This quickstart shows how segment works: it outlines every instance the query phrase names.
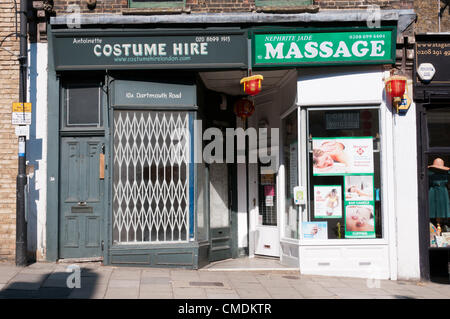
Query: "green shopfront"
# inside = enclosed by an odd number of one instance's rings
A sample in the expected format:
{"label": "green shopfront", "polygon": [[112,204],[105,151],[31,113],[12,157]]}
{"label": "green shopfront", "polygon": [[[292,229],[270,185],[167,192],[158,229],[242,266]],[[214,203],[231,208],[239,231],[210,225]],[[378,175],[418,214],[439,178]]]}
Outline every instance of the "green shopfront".
{"label": "green shopfront", "polygon": [[[387,278],[396,278],[396,271],[393,267],[395,234],[392,183],[393,167],[389,159],[393,156],[393,145],[388,137],[392,132],[392,114],[385,100],[383,79],[395,60],[396,26],[386,26],[376,30],[362,27],[331,28],[255,27],[160,29],[69,29],[52,26],[49,35],[48,119],[49,123],[47,225],[47,260],[78,258],[101,259],[105,264],[199,268],[213,261],[244,256],[272,256],[304,273]],[[265,128],[278,130],[278,136],[265,145],[258,138],[255,144],[248,135],[244,149],[223,147],[227,151],[236,153],[232,161],[212,162],[204,158],[203,153],[212,139],[204,134],[209,127],[225,133],[227,128]],[[255,104],[255,113],[244,121],[235,116],[232,105],[245,95],[239,86],[239,79],[249,72],[264,75],[263,92],[252,98]],[[266,151],[271,166],[263,155],[257,163],[248,163],[253,153]],[[238,163],[239,154],[245,154],[246,163]]]}
{"label": "green shopfront", "polygon": [[[201,155],[197,157],[195,148],[200,142],[194,123],[202,120],[208,115],[213,118],[212,111],[205,110],[205,103],[215,103],[213,93],[207,93],[198,76],[198,70],[238,70],[247,68],[247,31],[232,28],[209,30],[170,30],[160,31],[138,30],[86,30],[54,29],[51,33],[49,96],[49,134],[53,147],[49,149],[49,175],[47,259],[83,258],[103,260],[104,264],[199,268],[215,258],[228,258],[236,255],[237,251],[232,245],[232,231],[229,223],[218,231],[227,234],[220,236],[209,228],[209,175],[216,170],[215,166],[205,166]],[[234,202],[230,200],[225,202],[224,219],[231,219]],[[230,186],[233,182],[233,167],[230,166]]]}

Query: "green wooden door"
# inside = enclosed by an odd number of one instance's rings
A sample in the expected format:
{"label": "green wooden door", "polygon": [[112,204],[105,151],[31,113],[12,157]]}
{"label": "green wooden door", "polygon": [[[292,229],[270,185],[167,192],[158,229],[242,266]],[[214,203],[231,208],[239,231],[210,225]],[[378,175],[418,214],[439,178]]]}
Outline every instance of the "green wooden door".
{"label": "green wooden door", "polygon": [[77,258],[102,257],[102,235],[105,205],[104,200],[104,180],[100,174],[100,154],[104,153],[104,137],[61,137],[60,168],[60,202],[59,254],[59,258]]}

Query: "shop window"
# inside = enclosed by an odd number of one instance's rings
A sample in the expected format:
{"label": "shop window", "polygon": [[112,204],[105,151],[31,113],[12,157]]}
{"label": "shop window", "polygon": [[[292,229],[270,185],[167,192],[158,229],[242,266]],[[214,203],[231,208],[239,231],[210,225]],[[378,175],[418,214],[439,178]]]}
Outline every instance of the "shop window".
{"label": "shop window", "polygon": [[430,247],[441,247],[448,246],[450,239],[450,202],[449,198],[450,192],[450,154],[431,154],[428,158],[428,195],[429,205],[430,227]]}
{"label": "shop window", "polygon": [[65,93],[65,106],[63,114],[65,118],[62,122],[67,127],[102,127],[101,96],[101,87],[95,83],[93,84],[71,84],[66,86]]}
{"label": "shop window", "polygon": [[308,220],[302,222],[303,239],[351,239],[382,238],[381,185],[379,114],[379,110],[373,109],[336,110],[310,109],[308,113],[308,169],[309,173],[308,194]]}
{"label": "shop window", "polygon": [[268,7],[275,7],[273,6],[279,7],[300,6],[312,5],[314,1],[310,0],[255,0],[255,5],[261,7],[267,6]]}
{"label": "shop window", "polygon": [[429,245],[430,280],[448,284],[450,279],[449,274],[450,240],[450,151],[445,153],[431,154],[428,155],[428,197],[429,219],[429,232],[430,234]]}
{"label": "shop window", "polygon": [[439,108],[428,109],[426,113],[429,144],[429,147],[450,147],[450,113],[447,108],[441,107],[437,107]]}
{"label": "shop window", "polygon": [[293,188],[299,185],[298,176],[298,140],[297,136],[298,130],[298,119],[297,110],[296,110],[282,120],[282,130],[283,152],[283,159],[285,170],[285,193],[284,228],[284,237],[295,239],[299,239],[299,206],[295,205],[293,195]]}
{"label": "shop window", "polygon": [[185,3],[185,0],[129,0],[129,7],[132,8],[167,8],[184,7]]}

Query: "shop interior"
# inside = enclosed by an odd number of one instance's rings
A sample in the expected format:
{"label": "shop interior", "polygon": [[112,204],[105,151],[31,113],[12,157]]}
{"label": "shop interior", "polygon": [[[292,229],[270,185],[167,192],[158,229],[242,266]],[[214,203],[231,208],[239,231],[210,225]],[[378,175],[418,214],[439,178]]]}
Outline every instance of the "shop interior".
{"label": "shop interior", "polygon": [[[427,155],[428,203],[430,240],[429,249],[430,279],[434,281],[450,283],[449,267],[450,263],[450,202],[449,198],[450,190],[450,151],[448,151],[450,136],[450,131],[448,128],[450,121],[450,115],[444,106],[438,105],[428,109],[426,113],[428,137],[428,145],[430,152]],[[431,151],[434,147],[443,150],[439,152]]]}

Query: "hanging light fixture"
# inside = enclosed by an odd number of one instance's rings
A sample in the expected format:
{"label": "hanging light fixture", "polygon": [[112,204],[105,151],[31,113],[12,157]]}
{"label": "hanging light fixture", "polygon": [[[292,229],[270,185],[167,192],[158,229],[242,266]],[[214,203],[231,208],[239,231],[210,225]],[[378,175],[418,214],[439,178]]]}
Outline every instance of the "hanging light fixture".
{"label": "hanging light fixture", "polygon": [[251,96],[252,96],[256,95],[260,93],[262,88],[262,84],[263,76],[261,75],[255,75],[251,76],[245,77],[240,80],[240,84],[243,84],[244,86],[243,88],[245,93]]}
{"label": "hanging light fixture", "polygon": [[246,98],[242,98],[238,100],[237,100],[234,105],[234,112],[236,115],[244,120],[249,117],[254,113],[255,109],[254,102]]}
{"label": "hanging light fixture", "polygon": [[405,94],[407,79],[406,77],[397,75],[393,75],[386,79],[385,84],[387,96],[391,99],[392,103],[392,104],[396,109],[397,113],[398,113],[400,105],[405,98],[404,96]]}

